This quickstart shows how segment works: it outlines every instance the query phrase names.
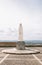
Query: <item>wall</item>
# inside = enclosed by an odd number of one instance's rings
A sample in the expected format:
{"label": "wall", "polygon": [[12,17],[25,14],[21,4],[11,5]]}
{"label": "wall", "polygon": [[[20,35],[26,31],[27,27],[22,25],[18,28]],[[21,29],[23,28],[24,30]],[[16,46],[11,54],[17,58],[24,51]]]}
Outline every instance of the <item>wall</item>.
{"label": "wall", "polygon": [[0,46],[16,46],[16,42],[0,42]]}

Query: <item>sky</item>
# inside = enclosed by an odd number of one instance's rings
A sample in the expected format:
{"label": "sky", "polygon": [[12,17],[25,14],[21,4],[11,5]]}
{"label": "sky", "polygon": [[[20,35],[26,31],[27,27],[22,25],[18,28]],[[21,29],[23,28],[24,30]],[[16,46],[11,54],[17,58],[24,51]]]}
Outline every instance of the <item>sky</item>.
{"label": "sky", "polygon": [[[4,39],[8,40],[9,39],[14,40],[18,40],[18,32],[19,24],[22,23],[23,29],[23,36],[24,40],[42,40],[42,0],[0,0],[0,40],[3,39],[4,41]],[[2,32],[3,32],[3,33],[2,34]]]}

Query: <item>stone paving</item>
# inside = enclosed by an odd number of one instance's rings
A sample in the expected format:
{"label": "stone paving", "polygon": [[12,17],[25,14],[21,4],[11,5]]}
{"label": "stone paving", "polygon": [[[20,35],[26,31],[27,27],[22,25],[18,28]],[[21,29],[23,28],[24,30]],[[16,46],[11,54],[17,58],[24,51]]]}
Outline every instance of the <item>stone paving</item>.
{"label": "stone paving", "polygon": [[[2,48],[0,47],[0,65],[42,65],[42,47],[29,47],[33,49],[37,49],[37,50],[40,50],[40,53],[39,54],[30,54],[30,55],[14,55],[14,54],[10,54],[7,56],[8,55],[1,52],[3,49],[7,49],[7,47],[5,47],[3,48],[3,47]],[[9,47],[10,48],[10,47]],[[7,57],[6,57],[7,56]]]}

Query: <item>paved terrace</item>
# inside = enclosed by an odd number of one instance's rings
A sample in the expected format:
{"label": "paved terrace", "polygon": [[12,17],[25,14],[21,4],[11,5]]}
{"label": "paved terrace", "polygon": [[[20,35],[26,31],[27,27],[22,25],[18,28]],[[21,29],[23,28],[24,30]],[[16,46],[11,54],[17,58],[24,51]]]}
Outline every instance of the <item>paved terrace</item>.
{"label": "paved terrace", "polygon": [[28,47],[30,48],[40,50],[40,53],[38,54],[26,55],[18,55],[6,54],[2,53],[1,51],[8,48],[11,49],[9,48],[14,48],[12,47],[0,47],[0,65],[42,65],[42,47]]}

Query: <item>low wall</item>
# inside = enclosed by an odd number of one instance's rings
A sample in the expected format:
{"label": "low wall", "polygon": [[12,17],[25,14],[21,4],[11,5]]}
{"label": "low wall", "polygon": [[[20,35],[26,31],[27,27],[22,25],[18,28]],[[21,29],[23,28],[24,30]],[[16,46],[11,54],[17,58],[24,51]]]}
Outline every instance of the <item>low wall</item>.
{"label": "low wall", "polygon": [[[7,46],[11,47],[15,47],[16,46],[16,42],[0,42],[0,47],[9,47]],[[36,45],[32,44],[33,45],[30,44],[26,45],[25,43],[25,46],[30,47],[42,47],[42,43],[41,45],[36,44],[38,45],[34,44]]]}
{"label": "low wall", "polygon": [[0,42],[0,47],[3,46],[16,46],[16,42]]}

